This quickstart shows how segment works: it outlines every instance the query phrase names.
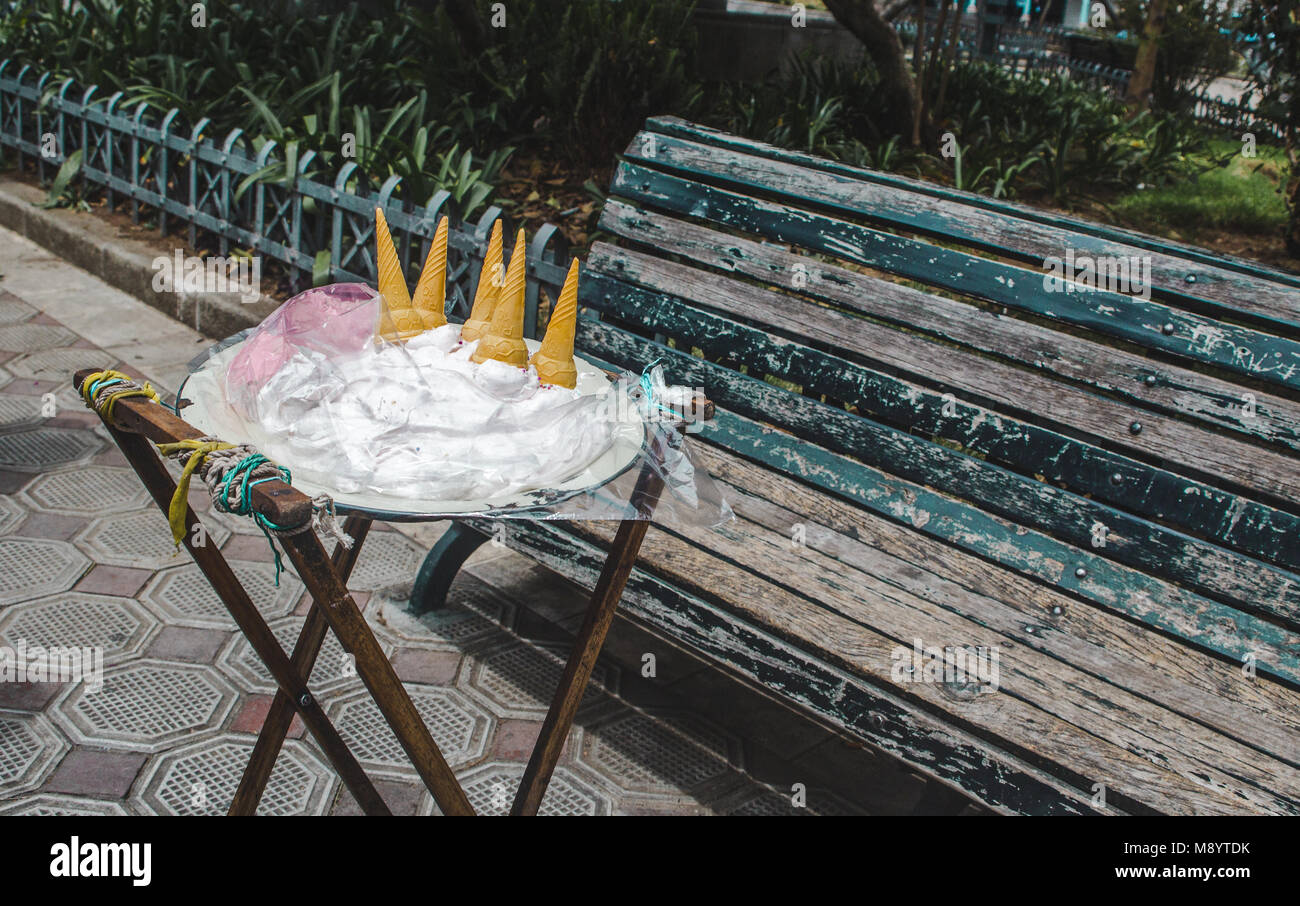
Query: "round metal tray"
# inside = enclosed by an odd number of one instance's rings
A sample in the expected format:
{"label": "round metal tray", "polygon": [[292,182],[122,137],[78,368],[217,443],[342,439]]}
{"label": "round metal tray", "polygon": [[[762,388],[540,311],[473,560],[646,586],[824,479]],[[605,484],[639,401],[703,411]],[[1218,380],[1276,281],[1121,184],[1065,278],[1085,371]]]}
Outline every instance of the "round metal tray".
{"label": "round metal tray", "polygon": [[[327,477],[314,472],[309,464],[277,459],[277,463],[291,470],[294,487],[308,495],[329,494],[340,513],[352,513],[387,522],[419,522],[471,516],[490,518],[547,518],[559,502],[594,493],[632,468],[646,449],[647,440],[644,422],[633,412],[628,413],[637,418],[636,429],[617,435],[614,444],[587,466],[556,486],[477,500],[438,500],[400,497],[375,491],[348,492],[330,486]],[[190,362],[190,373],[181,390],[190,403],[181,412],[186,421],[206,434],[234,443],[248,443],[261,450],[267,449],[267,438],[258,425],[247,422],[225,401],[224,380],[227,365],[251,333],[251,328],[216,344]],[[603,392],[609,381],[605,371],[576,356],[579,375],[577,389],[584,394]],[[536,340],[526,340],[530,354],[540,345]]]}

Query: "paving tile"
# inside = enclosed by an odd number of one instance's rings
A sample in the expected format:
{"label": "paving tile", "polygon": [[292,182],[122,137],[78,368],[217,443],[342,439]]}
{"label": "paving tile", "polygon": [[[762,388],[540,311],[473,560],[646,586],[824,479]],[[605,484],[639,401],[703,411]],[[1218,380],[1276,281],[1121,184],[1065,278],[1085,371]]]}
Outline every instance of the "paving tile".
{"label": "paving tile", "polygon": [[[144,568],[159,570],[192,562],[185,548],[177,549],[166,517],[158,508],[150,507],[128,513],[97,518],[73,540],[76,546],[97,563],[126,567]],[[226,538],[227,530],[218,526],[204,526],[210,543],[220,545]]]}
{"label": "paving tile", "polygon": [[64,688],[64,683],[35,683],[23,681],[0,683],[0,710],[42,711]]}
{"label": "paving tile", "polygon": [[[498,722],[490,753],[493,758],[503,760],[519,762],[527,762],[540,734],[543,722],[539,720],[502,719]],[[566,739],[566,752],[570,741]]]}
{"label": "paving tile", "polygon": [[127,467],[96,465],[92,463],[75,468],[45,473],[31,481],[22,493],[22,499],[31,509],[54,513],[76,516],[85,520],[88,514],[101,515],[139,510],[150,505],[150,498],[141,481],[132,469]]}
{"label": "paving tile", "polygon": [[231,633],[223,631],[176,626],[166,626],[157,635],[145,653],[149,657],[170,660],[176,660],[199,663],[212,663],[220,649],[231,639]]}
{"label": "paving tile", "polygon": [[140,590],[153,574],[152,570],[96,564],[75,586],[75,590],[85,592],[127,597],[133,597]]}
{"label": "paving tile", "polygon": [[101,451],[105,445],[105,440],[92,430],[61,427],[39,424],[0,433],[0,468],[13,471],[39,472],[86,461]]}
{"label": "paving tile", "polygon": [[450,685],[454,680],[461,661],[461,656],[455,652],[437,651],[409,648],[398,648],[391,657],[391,661],[398,676],[402,681],[432,685]]}
{"label": "paving tile", "polygon": [[27,510],[14,498],[8,495],[0,495],[0,535],[10,534],[18,527],[28,514]]}
{"label": "paving tile", "polygon": [[[419,814],[426,791],[423,785],[419,783],[394,781],[381,779],[374,782],[376,790],[394,816],[413,816]],[[364,812],[348,789],[341,784],[338,796],[330,814],[337,816],[362,816]]]}
{"label": "paving tile", "polygon": [[[558,766],[553,776],[538,811],[540,816],[590,816],[609,815],[612,810],[612,798],[581,771],[565,766]],[[509,762],[493,762],[474,768],[458,777],[475,812],[481,815],[508,815],[523,774],[523,765]]]}
{"label": "paving tile", "polygon": [[31,474],[19,472],[14,470],[0,467],[0,495],[10,495],[16,493],[32,479]]}
{"label": "paving tile", "polygon": [[[142,791],[135,801],[140,808],[158,814],[185,815],[224,815],[228,810],[254,744],[252,737],[235,734],[226,734],[217,738],[183,746],[151,760],[137,786]],[[336,783],[331,770],[321,757],[299,740],[287,740],[269,779],[257,813],[261,815],[320,815],[326,813],[334,797]]]}
{"label": "paving tile", "polygon": [[137,753],[110,751],[77,747],[68,753],[43,786],[43,792],[64,793],[113,799],[125,799],[146,760],[145,756]]}
{"label": "paving tile", "polygon": [[577,759],[608,782],[628,792],[642,796],[675,798],[685,794],[699,800],[717,794],[737,782],[733,766],[741,766],[740,739],[688,712],[649,712],[626,710],[585,728]]}
{"label": "paving tile", "polygon": [[66,590],[73,586],[90,566],[90,561],[70,544],[61,541],[7,537],[0,539],[0,606]]}
{"label": "paving tile", "polygon": [[503,627],[512,627],[517,608],[489,586],[471,576],[463,576],[453,585],[444,608],[418,616],[411,615],[408,608],[408,594],[391,597],[386,593],[375,595],[367,609],[367,618],[377,635],[405,647],[434,648],[461,650],[497,636]]}
{"label": "paving tile", "polygon": [[86,527],[86,519],[82,517],[60,515],[49,513],[32,513],[14,533],[22,537],[50,539],[68,541]]}
{"label": "paving tile", "polygon": [[81,796],[53,793],[38,793],[0,804],[0,816],[54,816],[77,817],[106,816],[125,816],[131,814],[123,803],[111,800],[98,800]]}
{"label": "paving tile", "polygon": [[[540,719],[545,716],[558,685],[569,653],[569,646],[520,642],[508,643],[500,649],[478,655],[471,661],[467,661],[457,685],[468,694],[484,703],[487,708],[500,718]],[[579,709],[579,714],[608,702],[611,694],[618,691],[618,672],[604,663],[597,663]]]}
{"label": "paving tile", "polygon": [[102,690],[91,692],[81,685],[71,688],[49,711],[69,737],[78,743],[144,752],[159,752],[184,740],[215,734],[232,711],[237,697],[235,690],[211,667],[149,659],[132,661],[105,671]]}
{"label": "paving tile", "polygon": [[98,595],[75,590],[11,606],[0,613],[0,642],[14,648],[23,643],[29,648],[91,648],[100,650],[104,666],[111,666],[140,652],[160,628],[158,620],[135,601],[125,597]]}
{"label": "paving tile", "polygon": [[17,794],[39,787],[67,750],[69,746],[45,715],[18,711],[0,711],[0,799],[11,798]]}
{"label": "paving tile", "polygon": [[[219,597],[195,563],[190,563],[159,571],[139,594],[139,599],[153,610],[169,625],[234,630],[238,627]],[[263,617],[269,620],[284,616],[291,612],[303,589],[299,581],[286,574],[281,576],[279,587],[275,586],[275,572],[272,564],[232,561],[230,566]]]}
{"label": "paving tile", "polygon": [[[411,684],[404,684],[414,704],[448,763],[453,767],[470,763],[484,755],[493,719],[457,690]],[[365,689],[360,689],[331,703],[328,708],[330,718],[362,766],[379,774],[414,774],[414,770],[395,736]]]}
{"label": "paving tile", "polygon": [[[277,687],[265,665],[244,636],[236,632],[221,655],[218,662],[224,673],[242,690],[250,692],[273,692]],[[326,635],[309,680],[309,686],[314,693],[320,694],[345,686],[360,686],[354,659],[344,651],[335,634],[331,630]],[[291,654],[305,621],[302,617],[290,616],[269,622],[269,627],[287,656]],[[392,647],[380,641],[380,648],[386,652]]]}
{"label": "paving tile", "polygon": [[[255,694],[242,697],[238,710],[230,725],[230,729],[235,732],[257,735],[262,729],[274,698],[273,694]],[[305,727],[299,716],[295,714],[288,734],[289,738],[302,738],[305,734]]]}
{"label": "paving tile", "polygon": [[67,346],[78,339],[77,335],[63,327],[41,322],[35,318],[25,323],[17,324],[0,324],[0,349],[16,352],[29,352]]}

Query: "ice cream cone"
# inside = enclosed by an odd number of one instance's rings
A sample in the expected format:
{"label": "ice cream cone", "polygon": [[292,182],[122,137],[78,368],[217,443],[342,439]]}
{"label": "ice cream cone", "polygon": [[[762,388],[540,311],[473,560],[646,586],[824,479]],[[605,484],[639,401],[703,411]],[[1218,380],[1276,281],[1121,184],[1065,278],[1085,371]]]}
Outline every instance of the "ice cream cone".
{"label": "ice cream cone", "polygon": [[445,292],[448,232],[448,219],[445,215],[439,222],[412,300],[413,307],[418,312],[424,329],[429,329],[447,324],[445,310]]}
{"label": "ice cream cone", "polygon": [[461,338],[466,341],[480,339],[488,327],[502,286],[501,268],[503,255],[502,226],[499,218],[493,226],[469,319],[462,325]]}
{"label": "ice cream cone", "polygon": [[579,265],[576,259],[571,264],[564,285],[552,312],[542,344],[529,360],[536,370],[540,382],[573,389],[576,385],[577,373],[573,352],[576,326]]}
{"label": "ice cream cone", "polygon": [[522,227],[518,232],[516,243],[502,289],[486,332],[481,338],[470,360],[480,363],[492,358],[519,367],[526,367],[528,362],[527,348],[523,340],[524,314],[526,289],[525,256],[525,235]]}
{"label": "ice cream cone", "polygon": [[420,320],[413,308],[403,272],[383,211],[376,207],[375,227],[376,257],[379,291],[383,299],[387,317],[381,317],[378,332],[382,338],[390,342],[402,341],[420,332],[423,328]]}

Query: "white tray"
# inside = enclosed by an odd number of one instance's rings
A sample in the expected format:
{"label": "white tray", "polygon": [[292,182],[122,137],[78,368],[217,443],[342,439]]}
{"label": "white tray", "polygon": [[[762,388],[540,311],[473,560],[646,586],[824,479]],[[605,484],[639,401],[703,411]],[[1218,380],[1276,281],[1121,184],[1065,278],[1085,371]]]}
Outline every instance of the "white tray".
{"label": "white tray", "polygon": [[[293,486],[307,495],[329,494],[339,512],[360,514],[384,521],[430,521],[459,516],[546,518],[554,504],[599,489],[632,467],[645,447],[645,426],[632,405],[627,416],[636,418],[639,430],[620,432],[611,447],[580,471],[555,486],[477,500],[440,500],[400,497],[372,491],[347,492],[330,486],[328,476],[314,472],[309,464],[276,459],[277,463],[292,472]],[[260,450],[267,448],[269,439],[259,426],[246,421],[226,403],[223,387],[227,365],[245,343],[247,332],[219,343],[191,363],[191,372],[181,391],[190,404],[180,411],[186,421],[206,434],[233,443],[248,443]],[[586,396],[602,392],[610,385],[605,371],[575,355],[578,372],[577,390]],[[541,345],[537,340],[525,340],[530,354]]]}

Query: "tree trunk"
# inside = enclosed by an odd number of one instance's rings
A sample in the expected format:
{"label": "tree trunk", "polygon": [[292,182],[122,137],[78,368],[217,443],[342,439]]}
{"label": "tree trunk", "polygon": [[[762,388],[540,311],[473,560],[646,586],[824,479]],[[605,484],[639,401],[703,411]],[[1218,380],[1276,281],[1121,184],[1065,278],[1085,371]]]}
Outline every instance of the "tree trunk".
{"label": "tree trunk", "polygon": [[1130,79],[1125,99],[1133,116],[1149,108],[1151,92],[1153,87],[1160,40],[1164,30],[1168,0],[1150,0],[1147,11],[1146,21],[1137,53],[1133,75]]}
{"label": "tree trunk", "polygon": [[880,90],[896,133],[909,138],[915,133],[914,107],[916,87],[906,62],[902,44],[896,31],[882,16],[872,0],[825,0],[825,5],[839,23],[859,39],[881,77]]}

